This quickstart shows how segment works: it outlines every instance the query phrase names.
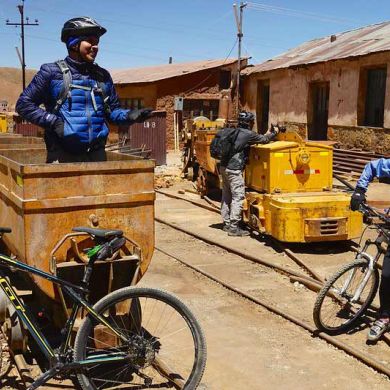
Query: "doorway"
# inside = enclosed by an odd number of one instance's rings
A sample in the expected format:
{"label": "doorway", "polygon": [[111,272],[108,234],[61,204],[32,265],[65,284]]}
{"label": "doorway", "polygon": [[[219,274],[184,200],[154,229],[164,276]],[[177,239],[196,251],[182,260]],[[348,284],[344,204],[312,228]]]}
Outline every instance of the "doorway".
{"label": "doorway", "polygon": [[268,130],[269,122],[269,109],[270,87],[270,80],[260,80],[257,84],[257,102],[256,111],[257,129],[259,133],[264,133]]}
{"label": "doorway", "polygon": [[329,92],[330,89],[329,82],[316,82],[314,83],[310,83],[309,90],[309,97],[308,116],[307,120],[308,126],[308,140],[327,140],[328,120]]}

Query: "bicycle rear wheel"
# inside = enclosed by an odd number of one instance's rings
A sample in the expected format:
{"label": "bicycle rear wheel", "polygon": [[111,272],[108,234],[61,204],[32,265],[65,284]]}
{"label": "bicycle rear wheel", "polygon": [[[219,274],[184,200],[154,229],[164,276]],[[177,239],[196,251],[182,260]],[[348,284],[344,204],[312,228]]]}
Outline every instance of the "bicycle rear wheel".
{"label": "bicycle rear wheel", "polygon": [[377,268],[374,269],[360,295],[356,302],[353,299],[357,290],[361,284],[368,271],[368,262],[364,260],[360,260],[346,265],[330,278],[318,294],[313,311],[313,319],[317,328],[328,333],[333,334],[341,333],[349,328],[362,316],[364,312],[374,299],[378,288],[379,280],[379,274]]}
{"label": "bicycle rear wheel", "polygon": [[177,297],[160,290],[148,288],[127,287],[109,294],[94,305],[94,310],[104,317],[110,325],[129,339],[125,343],[106,326],[98,322],[90,315],[83,322],[76,336],[75,343],[75,361],[103,358],[107,355],[120,352],[126,356],[126,360],[114,363],[97,363],[84,369],[77,376],[83,390],[108,389],[128,389],[167,388],[196,389],[204,372],[206,360],[206,344],[202,330],[193,314]]}

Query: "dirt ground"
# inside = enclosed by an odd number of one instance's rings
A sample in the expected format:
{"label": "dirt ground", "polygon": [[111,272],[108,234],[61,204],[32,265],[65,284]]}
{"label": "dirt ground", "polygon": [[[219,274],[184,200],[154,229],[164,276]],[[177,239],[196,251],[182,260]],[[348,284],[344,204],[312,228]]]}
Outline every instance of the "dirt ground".
{"label": "dirt ground", "polygon": [[[184,300],[197,315],[204,328],[208,344],[208,363],[203,383],[206,389],[301,389],[328,388],[337,389],[390,388],[389,380],[351,357],[320,340],[311,336],[308,332],[238,296],[186,268],[159,251],[155,251],[151,266],[141,283],[160,287],[175,293]],[[269,269],[250,262],[216,247],[208,245],[162,224],[156,223],[156,246],[195,265],[242,290],[262,299],[310,323],[315,294],[300,285],[291,284],[289,279]],[[253,238],[230,238],[218,228],[219,216],[188,204],[159,195],[156,202],[156,216],[169,219],[173,223],[205,235],[226,244],[233,240],[236,247],[268,260],[301,271],[291,260],[276,252],[268,242]],[[322,248],[301,250],[300,255],[320,272],[326,275],[353,257],[353,253],[345,253],[346,247],[333,245]],[[365,329],[351,335],[342,335],[340,339],[361,350],[373,355],[384,364],[390,364],[388,345],[381,343],[372,347],[365,344]]]}
{"label": "dirt ground", "polygon": [[[158,250],[161,249],[190,263],[249,294],[312,324],[311,314],[316,294],[299,284],[292,284],[288,277],[182,233],[156,221],[156,249],[150,266],[140,285],[161,288],[174,293],[184,301],[198,318],[205,332],[208,350],[207,364],[200,390],[295,390],[330,389],[341,390],[390,389],[390,380],[357,360],[297,326],[200,275]],[[220,228],[220,218],[218,214],[209,212],[193,205],[158,194],[156,201],[156,217],[166,219],[176,225],[263,259],[303,273],[301,269],[268,240],[260,236],[236,238],[227,236]],[[293,245],[289,248],[324,277],[328,277],[343,264],[352,260],[354,255],[348,245],[338,244]],[[361,328],[350,334],[338,336],[340,340],[370,355],[386,366],[390,364],[389,346],[382,341],[373,347],[365,344],[367,328]],[[179,181],[176,176],[180,165],[176,155],[176,161],[167,169],[158,168],[159,182],[165,188],[164,181],[169,181],[168,190],[176,194],[184,188],[191,189],[191,183]],[[2,389],[18,389],[18,383],[15,370],[11,370],[0,385]],[[379,187],[378,191],[372,189],[369,196],[383,198],[387,193],[387,187]],[[198,201],[198,195],[186,192],[186,196]]]}

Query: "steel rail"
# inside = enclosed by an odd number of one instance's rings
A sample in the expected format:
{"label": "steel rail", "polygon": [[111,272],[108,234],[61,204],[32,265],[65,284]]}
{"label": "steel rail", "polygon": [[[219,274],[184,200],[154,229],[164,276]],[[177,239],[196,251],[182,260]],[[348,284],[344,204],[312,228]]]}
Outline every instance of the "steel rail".
{"label": "steel rail", "polygon": [[[286,268],[246,253],[245,252],[220,243],[214,241],[208,238],[207,236],[195,233],[185,228],[177,226],[165,220],[158,217],[154,217],[156,221],[177,230],[194,237],[211,245],[220,247],[222,249],[258,264],[260,264],[278,271],[284,274],[299,277],[308,278],[307,276],[301,273],[291,270],[286,269]],[[315,279],[310,279],[313,280],[315,283]]]}
{"label": "steel rail", "polygon": [[[272,242],[292,260],[307,272],[313,277],[313,279],[317,280],[323,283],[325,279],[321,276],[314,270],[307,265],[304,261],[300,259],[289,249],[285,248],[283,244],[275,239],[270,235]],[[220,212],[215,207],[211,207],[200,202],[178,195],[167,192],[166,191],[156,190],[156,192],[168,197],[179,200],[182,200],[207,210],[217,213]],[[238,255],[245,257],[241,253]],[[269,263],[263,265],[269,266]],[[185,233],[190,234],[187,230]],[[304,276],[300,275],[296,274],[296,276]],[[179,228],[176,225],[175,228]],[[215,245],[214,241],[212,244]],[[277,266],[274,267],[276,270]],[[254,261],[256,260],[248,259]],[[224,248],[225,249],[229,251],[228,249]]]}
{"label": "steel rail", "polygon": [[204,271],[197,267],[190,264],[165,250],[158,247],[154,248],[169,257],[173,258],[181,264],[187,267],[209,279],[219,284],[225,288],[237,294],[246,299],[263,307],[274,314],[278,315],[283,318],[304,329],[313,335],[323,339],[334,346],[344,351],[377,371],[390,377],[390,369],[375,359],[365,355],[358,350],[331,336],[323,332],[319,332],[314,326],[309,324],[303,320],[299,319],[294,316],[289,314],[278,308],[269,304],[263,300],[255,297],[237,288],[232,286],[213,275]]}

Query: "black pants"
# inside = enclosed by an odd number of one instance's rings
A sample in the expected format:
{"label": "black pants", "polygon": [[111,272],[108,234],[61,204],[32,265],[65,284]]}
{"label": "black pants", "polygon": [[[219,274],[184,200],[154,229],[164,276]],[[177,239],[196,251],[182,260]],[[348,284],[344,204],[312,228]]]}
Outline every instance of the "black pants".
{"label": "black pants", "polygon": [[100,140],[93,145],[89,150],[81,149],[73,151],[71,145],[64,145],[58,137],[57,135],[50,131],[46,131],[44,139],[46,144],[47,154],[46,162],[49,163],[57,162],[62,163],[87,162],[98,162],[107,160],[105,149],[105,139]]}
{"label": "black pants", "polygon": [[384,256],[382,273],[379,291],[380,303],[380,314],[384,316],[390,316],[390,247]]}

